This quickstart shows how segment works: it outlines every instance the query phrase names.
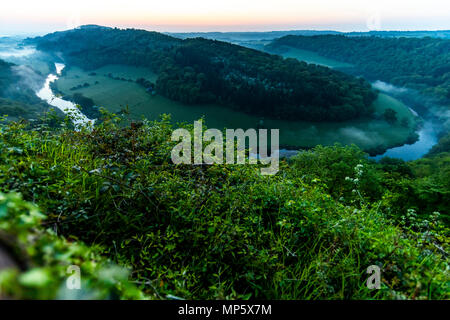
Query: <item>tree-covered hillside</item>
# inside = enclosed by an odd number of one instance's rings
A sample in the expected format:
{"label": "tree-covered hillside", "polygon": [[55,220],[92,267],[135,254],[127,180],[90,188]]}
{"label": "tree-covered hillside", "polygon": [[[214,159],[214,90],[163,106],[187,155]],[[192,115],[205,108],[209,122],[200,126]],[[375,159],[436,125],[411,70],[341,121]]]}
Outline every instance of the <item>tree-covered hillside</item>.
{"label": "tree-covered hillside", "polygon": [[36,119],[48,110],[48,105],[37,97],[34,91],[24,82],[22,80],[18,73],[13,70],[15,65],[4,61],[0,59],[0,118],[6,115],[11,119],[18,119],[22,118],[29,119]]}
{"label": "tree-covered hillside", "polygon": [[39,49],[55,52],[62,52],[68,65],[75,65],[87,69],[93,69],[109,64],[123,64],[146,67],[158,74],[156,89],[159,93],[169,98],[186,103],[219,103],[245,112],[274,118],[295,120],[334,121],[347,120],[369,115],[373,112],[372,103],[377,96],[366,81],[324,67],[311,65],[291,59],[286,59],[273,55],[227,43],[199,38],[182,40],[158,33],[131,29],[125,30],[96,27],[89,27],[51,34],[30,41],[37,44]]}
{"label": "tree-covered hillside", "polygon": [[12,64],[6,62],[2,60],[0,60],[0,96],[3,96],[7,94],[7,91],[11,84],[18,81],[18,76],[14,75],[11,68]]}
{"label": "tree-covered hillside", "polygon": [[450,39],[428,38],[392,38],[370,37],[350,37],[338,35],[308,36],[288,36],[275,40],[269,47],[276,50],[282,50],[283,45],[316,52],[323,56],[355,65],[354,73],[362,74],[369,79],[389,82],[395,85],[415,89],[435,99],[440,103],[446,106],[450,105]]}
{"label": "tree-covered hillside", "polygon": [[[0,189],[9,195],[0,194],[0,237],[0,243],[11,245],[11,252],[22,252],[15,257],[30,258],[25,270],[0,272],[0,285],[5,295],[15,298],[66,297],[60,288],[66,267],[75,264],[82,268],[87,292],[84,297],[179,299],[262,299],[449,299],[449,292],[448,163],[450,156],[446,151],[416,162],[387,159],[377,165],[356,147],[318,147],[281,163],[279,173],[274,176],[262,176],[257,165],[174,165],[169,157],[174,144],[170,139],[173,128],[166,116],[160,121],[146,121],[125,126],[117,116],[105,115],[93,130],[73,131],[65,125],[41,125],[37,127],[24,122],[0,124]],[[381,267],[381,290],[371,290],[366,287],[367,268],[373,264]],[[40,215],[35,207],[23,201],[11,192],[21,192],[25,201],[32,201],[46,217]],[[107,259],[129,269],[130,274],[107,264]]]}

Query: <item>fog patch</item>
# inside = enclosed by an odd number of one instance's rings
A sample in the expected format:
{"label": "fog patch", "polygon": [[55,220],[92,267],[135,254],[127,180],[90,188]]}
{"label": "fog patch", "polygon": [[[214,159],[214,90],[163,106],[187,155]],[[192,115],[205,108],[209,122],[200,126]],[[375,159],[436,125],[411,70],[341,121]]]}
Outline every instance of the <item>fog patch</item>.
{"label": "fog patch", "polygon": [[338,134],[342,136],[347,138],[353,142],[357,142],[366,144],[370,144],[374,143],[374,138],[376,137],[370,137],[363,131],[355,127],[346,127],[338,130]]}
{"label": "fog patch", "polygon": [[9,49],[5,51],[0,51],[0,59],[20,58],[22,58],[27,57],[36,53],[37,52],[35,48],[24,48],[22,49]]}
{"label": "fog patch", "polygon": [[371,85],[374,87],[374,88],[384,92],[390,93],[394,93],[398,94],[400,93],[404,93],[408,91],[408,89],[395,86],[391,84],[378,80]]}
{"label": "fog patch", "polygon": [[442,124],[443,128],[443,130],[448,131],[450,131],[450,110],[443,107],[439,107],[435,106],[433,109],[433,111],[436,116]]}
{"label": "fog patch", "polygon": [[376,81],[371,85],[375,88],[389,94],[403,102],[413,113],[416,116],[422,117],[426,121],[432,121],[437,130],[437,131],[442,130],[446,131],[450,130],[450,111],[447,106],[443,105],[436,98],[425,96],[414,89],[403,88],[381,81]]}
{"label": "fog patch", "polygon": [[13,72],[20,77],[20,84],[25,86],[35,91],[39,90],[42,86],[44,79],[41,75],[38,74],[32,69],[28,66],[24,65],[21,65],[17,66],[13,66],[12,69]]}

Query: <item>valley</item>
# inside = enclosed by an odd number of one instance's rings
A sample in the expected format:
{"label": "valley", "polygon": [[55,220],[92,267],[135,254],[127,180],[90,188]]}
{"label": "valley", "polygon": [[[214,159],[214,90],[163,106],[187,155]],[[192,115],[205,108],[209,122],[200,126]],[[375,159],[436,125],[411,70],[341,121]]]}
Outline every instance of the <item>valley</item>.
{"label": "valley", "polygon": [[[449,299],[450,149],[448,94],[449,74],[447,31],[382,32],[294,31],[219,33],[172,33],[87,25],[31,38],[0,38],[0,258],[10,258],[6,270],[0,260],[0,298],[26,299],[235,300],[322,300]],[[379,289],[368,285],[368,269],[381,271]],[[241,129],[280,129],[268,139],[260,131],[250,130],[247,136]],[[79,272],[81,290],[73,290],[70,279]],[[225,147],[224,129],[237,133]],[[265,159],[277,170],[264,175]],[[270,140],[270,156],[260,147]],[[258,140],[259,149],[244,150]],[[204,118],[204,128],[192,122]]]}
{"label": "valley", "polygon": [[[150,119],[158,119],[160,114],[171,114],[173,122],[192,122],[204,117],[207,126],[215,128],[241,128],[246,129],[261,126],[269,129],[280,128],[280,144],[286,148],[292,149],[301,148],[309,148],[319,145],[332,145],[337,142],[344,144],[355,144],[367,151],[379,152],[412,140],[416,121],[412,112],[403,104],[397,100],[385,94],[380,94],[374,104],[375,112],[380,117],[387,108],[393,108],[397,113],[399,119],[406,118],[409,124],[406,128],[399,120],[396,124],[390,124],[382,119],[376,120],[370,118],[353,120],[342,122],[318,122],[278,120],[255,116],[225,108],[219,105],[188,105],[168,99],[159,95],[152,96],[144,88],[133,82],[141,76],[153,81],[157,80],[152,72],[144,68],[140,68],[117,65],[112,65],[97,69],[85,71],[77,67],[69,67],[56,82],[56,87],[64,96],[78,92],[93,100],[95,105],[103,107],[111,112],[119,113],[128,106],[130,118],[137,120],[143,117]],[[132,82],[113,79],[109,74],[116,78],[132,79]],[[71,90],[79,85],[79,89]],[[89,86],[83,87],[86,82]]]}
{"label": "valley", "polygon": [[[56,96],[70,100],[75,93],[92,100],[96,110],[89,114],[92,118],[99,106],[112,112],[121,114],[126,108],[130,119],[138,120],[143,118],[158,119],[161,114],[170,114],[174,123],[190,122],[204,117],[207,126],[217,128],[244,128],[262,127],[270,129],[280,128],[280,141],[282,148],[291,150],[312,148],[317,145],[332,145],[337,142],[344,145],[355,144],[373,156],[383,154],[389,149],[413,143],[420,137],[428,137],[425,144],[421,141],[421,152],[414,152],[413,158],[421,157],[437,140],[436,136],[424,135],[423,130],[415,134],[419,120],[408,107],[386,92],[381,93],[372,105],[374,115],[357,119],[337,122],[329,121],[307,121],[275,119],[261,115],[255,115],[228,108],[224,105],[212,103],[184,103],[150,92],[135,81],[140,78],[156,84],[159,76],[152,67],[136,66],[116,64],[109,64],[98,68],[86,70],[74,65],[67,65],[60,77],[50,86]],[[263,49],[275,54],[279,54],[286,58],[292,58],[312,64],[322,65],[327,67],[341,69],[352,68],[350,64],[324,57],[315,52],[286,46],[273,49],[269,46],[262,46]],[[13,62],[33,65],[37,74],[48,74],[52,69],[49,54],[31,48],[23,54],[17,54],[18,50],[9,55]],[[397,114],[398,121],[390,124],[383,119],[383,112],[388,108],[393,109]],[[409,159],[411,152],[405,151],[405,155],[394,153],[397,157]],[[410,147],[400,150],[411,150]]]}

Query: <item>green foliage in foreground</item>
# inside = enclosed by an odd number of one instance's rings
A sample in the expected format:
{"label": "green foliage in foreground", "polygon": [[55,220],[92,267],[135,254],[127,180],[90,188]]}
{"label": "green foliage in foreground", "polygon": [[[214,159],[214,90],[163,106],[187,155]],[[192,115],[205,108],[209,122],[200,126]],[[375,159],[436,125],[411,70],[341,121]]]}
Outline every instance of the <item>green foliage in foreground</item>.
{"label": "green foliage in foreground", "polygon": [[[448,229],[441,219],[447,212],[435,213],[436,204],[431,202],[422,210],[413,203],[406,210],[395,197],[408,197],[410,191],[401,189],[401,183],[413,183],[416,178],[405,163],[378,165],[369,161],[357,147],[319,147],[281,164],[280,171],[276,176],[261,176],[258,167],[217,165],[205,166],[173,165],[170,158],[172,126],[167,118],[123,127],[117,118],[107,116],[93,131],[82,130],[78,132],[62,128],[53,129],[46,126],[31,129],[25,124],[12,123],[0,126],[0,184],[3,192],[20,192],[26,200],[35,202],[48,217],[40,230],[50,226],[71,242],[52,236],[56,244],[49,240],[49,246],[64,243],[64,250],[91,251],[92,255],[80,253],[80,259],[88,262],[101,254],[132,270],[131,278],[150,297],[163,299],[172,297],[213,299],[264,298],[290,299],[449,299],[448,248]],[[382,290],[369,290],[366,286],[366,268],[375,264],[382,268]],[[140,297],[139,293],[130,289],[123,292],[122,298]],[[62,265],[72,263],[74,256],[61,254]],[[88,272],[89,280],[102,283],[95,272]],[[44,249],[40,265],[45,268],[48,263]]]}
{"label": "green foliage in foreground", "polygon": [[[0,239],[5,242],[12,241],[14,245],[13,250],[23,261],[17,261],[17,266],[27,270],[21,272],[17,269],[11,269],[0,271],[0,298],[45,299],[98,299],[113,298],[142,299],[146,297],[134,286],[128,280],[128,271],[113,264],[103,257],[99,256],[96,246],[88,247],[83,244],[66,240],[49,229],[45,230],[45,215],[41,214],[35,206],[26,202],[17,194],[12,193],[8,195],[0,193]],[[67,270],[72,265],[79,266],[82,276],[82,290],[70,290],[65,285],[72,273]]]}

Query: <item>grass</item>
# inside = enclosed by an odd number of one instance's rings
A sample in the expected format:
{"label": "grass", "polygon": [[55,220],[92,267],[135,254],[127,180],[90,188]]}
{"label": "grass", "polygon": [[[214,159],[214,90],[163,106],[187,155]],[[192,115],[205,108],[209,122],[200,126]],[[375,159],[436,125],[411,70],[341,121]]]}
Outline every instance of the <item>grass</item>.
{"label": "grass", "polygon": [[[411,125],[407,128],[401,125],[400,121],[392,125],[383,120],[361,119],[337,123],[333,122],[323,122],[319,123],[265,119],[235,111],[216,105],[187,105],[167,99],[159,95],[153,96],[149,94],[141,87],[135,83],[111,79],[105,75],[112,73],[114,77],[122,77],[128,79],[143,77],[155,82],[156,75],[145,69],[114,65],[101,68],[94,71],[96,75],[90,77],[89,73],[75,67],[67,69],[66,74],[57,81],[58,89],[66,94],[72,94],[78,92],[94,100],[97,105],[102,106],[112,112],[117,112],[128,106],[132,118],[138,119],[143,116],[149,119],[157,119],[161,113],[171,114],[174,122],[192,122],[204,116],[209,127],[218,128],[256,128],[262,119],[266,128],[280,128],[280,145],[295,147],[313,147],[317,145],[332,145],[337,142],[344,144],[355,144],[365,150],[369,150],[382,147],[387,148],[404,144],[413,131],[414,116],[408,108],[401,102],[385,94],[380,94],[375,103],[376,114],[382,114],[386,108],[391,108],[397,111],[399,120],[406,117]],[[90,83],[89,87],[71,91],[70,88],[86,83]]]}

